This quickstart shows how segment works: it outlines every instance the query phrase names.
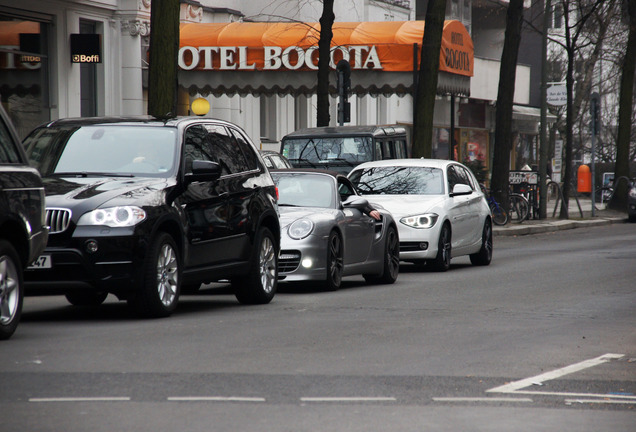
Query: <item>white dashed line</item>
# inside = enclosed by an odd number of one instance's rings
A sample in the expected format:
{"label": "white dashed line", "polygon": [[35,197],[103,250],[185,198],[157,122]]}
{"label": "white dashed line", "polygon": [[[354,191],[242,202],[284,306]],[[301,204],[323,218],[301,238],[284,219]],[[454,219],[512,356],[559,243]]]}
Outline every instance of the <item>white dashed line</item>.
{"label": "white dashed line", "polygon": [[607,394],[582,393],[566,392],[556,392],[534,391],[527,391],[519,390],[521,391],[510,392],[515,394],[534,395],[556,396],[575,397],[590,397],[599,398],[616,399],[620,399],[631,400],[636,401],[636,396],[625,395]]}
{"label": "white dashed line", "polygon": [[190,402],[195,401],[208,401],[231,402],[265,402],[267,399],[260,397],[248,397],[226,396],[175,396],[166,398],[169,401],[186,401]]}
{"label": "white dashed line", "polygon": [[522,398],[486,397],[433,397],[433,400],[437,402],[519,402],[530,403],[534,401],[529,398]]}
{"label": "white dashed line", "polygon": [[29,398],[28,401],[31,402],[106,402],[113,401],[117,402],[124,401],[130,401],[130,397],[54,397],[50,398]]}
{"label": "white dashed line", "polygon": [[595,400],[577,399],[565,399],[565,404],[570,405],[575,403],[586,404],[586,403],[593,404],[632,404],[636,403],[636,400],[632,401],[618,400],[599,400],[593,399]]}
{"label": "white dashed line", "polygon": [[395,402],[397,398],[391,397],[302,397],[299,399],[303,402]]}

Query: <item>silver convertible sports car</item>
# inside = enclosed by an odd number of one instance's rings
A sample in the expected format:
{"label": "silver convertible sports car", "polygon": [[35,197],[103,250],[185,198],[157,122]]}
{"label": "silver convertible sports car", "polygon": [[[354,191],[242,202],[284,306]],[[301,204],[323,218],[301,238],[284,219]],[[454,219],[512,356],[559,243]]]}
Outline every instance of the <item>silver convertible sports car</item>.
{"label": "silver convertible sports car", "polygon": [[[399,269],[399,240],[397,226],[390,213],[381,208],[377,208],[378,215],[364,198],[360,197],[351,183],[344,175],[333,172],[309,169],[271,170],[272,176],[278,187],[281,234],[281,247],[278,269],[279,280],[292,281],[322,281],[327,290],[336,290],[340,287],[343,276],[362,274],[367,282],[391,284],[397,280]],[[374,219],[370,214],[378,216],[379,220]]]}

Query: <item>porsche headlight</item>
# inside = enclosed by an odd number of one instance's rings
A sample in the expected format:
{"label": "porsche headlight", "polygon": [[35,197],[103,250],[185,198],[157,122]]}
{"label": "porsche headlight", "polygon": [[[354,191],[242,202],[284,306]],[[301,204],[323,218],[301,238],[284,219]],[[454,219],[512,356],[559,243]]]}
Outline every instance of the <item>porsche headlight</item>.
{"label": "porsche headlight", "polygon": [[313,230],[314,226],[313,222],[307,219],[300,219],[295,221],[289,226],[288,231],[289,236],[294,239],[299,240],[304,238],[308,236]]}
{"label": "porsche headlight", "polygon": [[128,227],[136,225],[146,218],[146,212],[141,208],[134,206],[122,206],[118,207],[115,207],[93,210],[81,216],[77,225],[109,226],[110,227]]}
{"label": "porsche headlight", "polygon": [[410,227],[418,229],[425,229],[432,228],[435,224],[438,218],[438,215],[433,213],[427,213],[429,214],[416,215],[404,217],[400,219],[400,222]]}

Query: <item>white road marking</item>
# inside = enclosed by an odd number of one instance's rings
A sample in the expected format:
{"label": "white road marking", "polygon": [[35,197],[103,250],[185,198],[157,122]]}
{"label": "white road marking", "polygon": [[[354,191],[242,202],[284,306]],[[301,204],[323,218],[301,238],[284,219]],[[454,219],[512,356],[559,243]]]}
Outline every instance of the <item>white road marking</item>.
{"label": "white road marking", "polygon": [[433,400],[437,402],[533,402],[533,400],[529,398],[517,398],[509,397],[511,398],[499,397],[433,397]]}
{"label": "white road marking", "polygon": [[535,395],[560,396],[571,397],[593,397],[597,398],[620,399],[631,400],[636,401],[636,396],[625,395],[607,394],[581,393],[559,392],[532,391],[527,390],[519,390],[521,391],[509,392],[514,394]]}
{"label": "white road marking", "polygon": [[565,403],[569,405],[573,404],[574,403],[578,403],[585,404],[583,403],[598,404],[632,404],[636,403],[636,402],[619,400],[596,400],[576,399],[565,399]]}
{"label": "white road marking", "polygon": [[97,402],[120,401],[130,401],[130,397],[53,397],[49,398],[29,398],[28,401],[31,402]]}
{"label": "white road marking", "polygon": [[232,402],[265,402],[267,399],[260,397],[249,397],[227,396],[174,396],[166,398],[169,401],[219,401],[223,402],[227,401]]}
{"label": "white road marking", "polygon": [[304,402],[392,402],[396,401],[396,398],[392,397],[301,397],[300,400]]}
{"label": "white road marking", "polygon": [[563,376],[577,372],[595,366],[623,357],[625,354],[613,354],[609,353],[599,357],[587,360],[539,375],[506,384],[505,385],[486,390],[486,392],[509,393],[514,393],[523,388],[533,385],[542,385],[543,382],[559,378]]}

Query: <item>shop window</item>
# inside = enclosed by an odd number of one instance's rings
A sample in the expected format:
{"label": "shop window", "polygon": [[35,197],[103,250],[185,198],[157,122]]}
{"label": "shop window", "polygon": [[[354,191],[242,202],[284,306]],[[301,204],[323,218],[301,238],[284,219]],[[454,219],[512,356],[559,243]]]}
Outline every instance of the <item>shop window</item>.
{"label": "shop window", "polygon": [[[93,63],[80,63],[80,79],[81,101],[81,117],[91,117],[97,115],[97,64]],[[97,23],[85,20],[80,20],[80,33],[85,34],[96,34],[96,24]]]}
{"label": "shop window", "polygon": [[31,20],[27,20],[0,14],[0,84],[0,98],[16,129],[20,138],[24,138],[30,131],[40,124],[50,120],[49,99],[49,69],[48,60],[50,23]]}

